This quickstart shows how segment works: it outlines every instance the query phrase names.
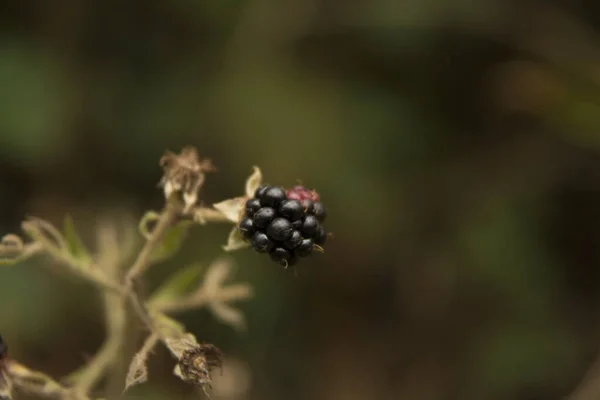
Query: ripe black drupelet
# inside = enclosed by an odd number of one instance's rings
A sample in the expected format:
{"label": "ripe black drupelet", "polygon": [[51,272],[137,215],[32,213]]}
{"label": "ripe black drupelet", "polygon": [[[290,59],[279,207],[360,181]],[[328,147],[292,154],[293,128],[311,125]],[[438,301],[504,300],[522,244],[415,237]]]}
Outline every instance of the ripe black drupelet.
{"label": "ripe black drupelet", "polygon": [[253,198],[247,200],[244,213],[238,227],[243,238],[250,242],[255,251],[268,254],[273,261],[286,267],[295,265],[300,257],[306,257],[312,254],[313,250],[321,248],[326,242],[327,232],[322,224],[326,218],[327,214],[326,209],[317,193],[300,186],[287,190],[281,187],[265,185],[257,189]]}

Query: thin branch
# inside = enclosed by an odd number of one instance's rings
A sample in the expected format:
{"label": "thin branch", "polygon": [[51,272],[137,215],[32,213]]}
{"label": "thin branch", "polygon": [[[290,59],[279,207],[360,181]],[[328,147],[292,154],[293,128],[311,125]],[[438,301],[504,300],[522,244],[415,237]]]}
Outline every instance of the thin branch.
{"label": "thin branch", "polygon": [[167,202],[164,210],[161,214],[155,227],[151,235],[148,239],[131,268],[129,270],[126,277],[126,284],[129,289],[131,289],[134,280],[140,276],[150,267],[152,252],[158,247],[165,235],[168,229],[172,224],[176,218],[178,213],[178,206],[172,202]]}
{"label": "thin branch", "polygon": [[[103,294],[107,335],[106,339],[100,350],[77,377],[75,389],[78,393],[88,393],[106,373],[107,369],[117,362],[125,341],[127,318],[126,295],[122,293],[116,293],[105,290]],[[98,227],[98,266],[113,280],[119,282],[121,274],[120,247],[115,226],[107,221]]]}
{"label": "thin branch", "polygon": [[42,247],[44,251],[58,262],[70,268],[72,272],[89,281],[107,289],[120,293],[124,293],[124,289],[115,282],[107,278],[99,269],[92,265],[85,265],[71,256],[65,251],[55,245],[38,229],[33,222],[23,222],[23,230]]}

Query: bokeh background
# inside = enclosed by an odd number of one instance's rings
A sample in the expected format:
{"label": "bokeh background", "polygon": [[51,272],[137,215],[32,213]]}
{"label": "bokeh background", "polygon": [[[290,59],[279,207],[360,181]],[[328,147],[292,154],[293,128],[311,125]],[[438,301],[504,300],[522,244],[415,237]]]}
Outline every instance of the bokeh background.
{"label": "bokeh background", "polygon": [[[328,400],[396,399],[527,400],[560,399],[572,392],[596,357],[600,342],[600,7],[598,1],[458,0],[271,0],[33,1],[3,0],[0,9],[0,233],[17,232],[21,220],[31,214],[59,223],[69,211],[84,238],[92,241],[98,215],[125,213],[135,218],[162,205],[158,160],[164,151],[194,144],[220,168],[203,189],[206,204],[239,195],[253,165],[260,165],[268,182],[291,186],[299,180],[319,190],[330,212],[327,226],[335,235],[324,254],[299,265],[297,277],[250,250],[233,253],[237,267],[236,280],[249,282],[257,292],[253,299],[240,305],[247,317],[248,332],[240,334],[203,310],[182,315],[189,329],[240,361],[252,378],[227,398],[245,399]],[[0,328],[14,358],[60,378],[95,353],[104,338],[101,298],[88,285],[73,278],[45,259],[35,259],[17,267],[0,269]],[[173,271],[192,262],[207,264],[221,255],[229,226],[196,227],[178,256],[153,268],[149,285],[156,286]],[[131,391],[132,399],[197,399],[198,393],[170,375],[174,362],[163,349],[152,357],[150,382]]]}

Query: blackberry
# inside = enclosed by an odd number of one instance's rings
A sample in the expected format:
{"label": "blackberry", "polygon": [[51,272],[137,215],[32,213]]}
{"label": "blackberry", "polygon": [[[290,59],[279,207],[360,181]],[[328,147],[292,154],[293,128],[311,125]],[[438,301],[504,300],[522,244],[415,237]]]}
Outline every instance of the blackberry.
{"label": "blackberry", "polygon": [[303,240],[302,235],[299,230],[294,230],[292,233],[291,237],[284,243],[284,247],[285,247],[291,250],[295,249],[302,241]]}
{"label": "blackberry", "polygon": [[313,214],[314,212],[314,203],[313,201],[309,199],[305,199],[302,203],[304,207],[304,212],[307,214]]}
{"label": "blackberry", "polygon": [[302,228],[303,224],[303,220],[297,220],[292,223],[292,227],[297,230],[300,230]]}
{"label": "blackberry", "polygon": [[245,206],[246,214],[248,217],[252,217],[261,207],[261,203],[259,202],[261,201],[256,198],[252,198],[254,199],[250,199],[247,201]]}
{"label": "blackberry", "polygon": [[263,207],[256,212],[253,217],[253,221],[255,226],[260,229],[266,228],[269,223],[275,218],[276,214],[275,209],[268,207]]}
{"label": "blackberry", "polygon": [[325,206],[320,202],[314,202],[313,205],[313,213],[317,218],[320,222],[324,222],[325,218],[326,220],[327,212]]}
{"label": "blackberry", "polygon": [[312,237],[316,234],[319,229],[320,225],[318,219],[313,215],[310,215],[310,214],[305,217],[302,228],[302,233],[304,237]]}
{"label": "blackberry", "polygon": [[320,226],[313,238],[315,244],[322,246],[326,243],[327,237],[327,233],[324,227]]}
{"label": "blackberry", "polygon": [[314,243],[312,239],[303,239],[299,246],[295,249],[295,254],[296,254],[301,257],[305,257],[309,256],[312,252],[313,251]]}
{"label": "blackberry", "polygon": [[252,237],[252,245],[255,250],[260,253],[266,253],[270,251],[274,247],[274,243],[264,232],[256,231]]}
{"label": "blackberry", "polygon": [[287,199],[285,190],[280,187],[269,187],[264,193],[260,199],[261,205],[271,207],[278,207],[282,201]]}
{"label": "blackberry", "polygon": [[327,211],[317,192],[299,185],[287,190],[277,186],[263,185],[256,190],[253,198],[247,200],[244,209],[244,213],[238,225],[239,231],[243,238],[248,241],[257,253],[267,253],[274,262],[286,267],[295,265],[300,258],[310,256],[315,248],[320,249],[325,243],[327,239],[327,231],[322,224],[327,216]]}
{"label": "blackberry", "polygon": [[279,264],[288,267],[289,263],[293,256],[292,252],[282,247],[275,247],[270,253],[270,257],[271,259]]}
{"label": "blackberry", "polygon": [[280,217],[276,218],[267,226],[266,231],[267,235],[272,239],[278,242],[284,242],[291,238],[293,231],[292,225],[290,221],[284,218]]}
{"label": "blackberry", "polygon": [[263,185],[259,187],[255,192],[254,198],[258,199],[260,201],[262,198],[264,194],[264,193],[271,187],[267,185]]}
{"label": "blackberry", "polygon": [[246,217],[240,222],[239,227],[238,225],[241,234],[246,240],[251,239],[255,231],[255,229],[254,224],[252,219],[248,217]]}
{"label": "blackberry", "polygon": [[298,200],[291,199],[293,200],[284,200],[281,204],[278,210],[279,215],[290,220],[292,222],[294,222],[301,219],[304,213],[304,209],[302,203]]}

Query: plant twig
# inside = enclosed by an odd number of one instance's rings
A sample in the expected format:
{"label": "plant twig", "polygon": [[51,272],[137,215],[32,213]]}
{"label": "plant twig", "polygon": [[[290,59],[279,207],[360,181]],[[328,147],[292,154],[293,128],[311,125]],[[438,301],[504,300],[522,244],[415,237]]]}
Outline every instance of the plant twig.
{"label": "plant twig", "polygon": [[172,224],[177,216],[178,212],[178,206],[173,202],[168,201],[163,212],[161,214],[155,228],[143,247],[131,268],[129,270],[126,277],[126,285],[131,290],[134,279],[135,280],[145,272],[150,266],[152,253],[161,242],[168,229]]}
{"label": "plant twig", "polygon": [[79,261],[72,257],[64,250],[58,247],[49,240],[39,229],[34,222],[29,221],[23,223],[23,230],[42,247],[44,251],[58,262],[70,268],[75,273],[81,277],[104,288],[120,293],[124,293],[123,288],[117,283],[111,280],[103,274],[101,270],[92,265],[84,265]]}
{"label": "plant twig", "polygon": [[[116,293],[105,290],[103,294],[104,301],[105,317],[107,329],[107,338],[99,351],[76,378],[75,391],[83,394],[88,393],[105,374],[108,368],[117,362],[125,341],[127,321],[127,299],[125,293]],[[117,231],[113,224],[105,222],[98,229],[98,247],[99,253],[98,266],[113,280],[119,282],[121,275],[120,246],[117,237]]]}

